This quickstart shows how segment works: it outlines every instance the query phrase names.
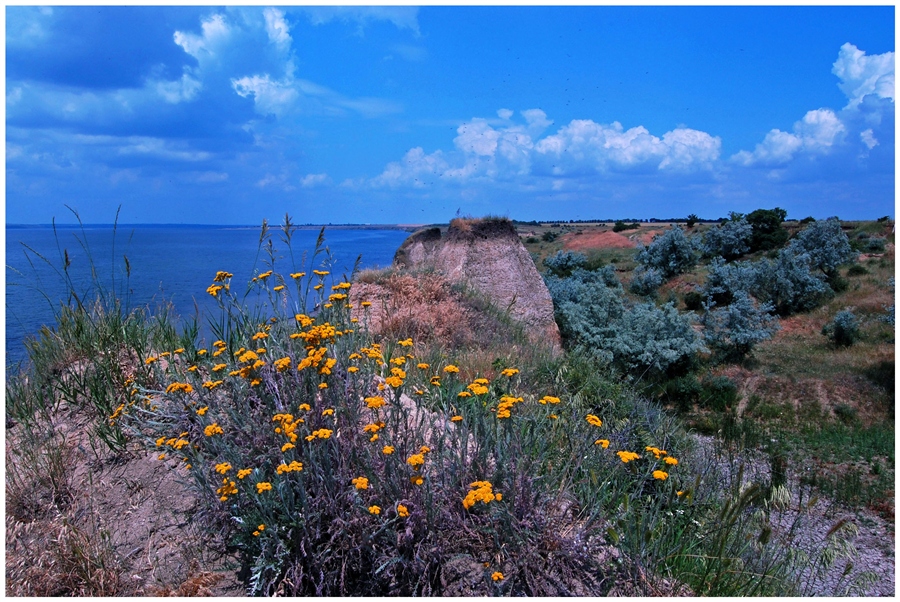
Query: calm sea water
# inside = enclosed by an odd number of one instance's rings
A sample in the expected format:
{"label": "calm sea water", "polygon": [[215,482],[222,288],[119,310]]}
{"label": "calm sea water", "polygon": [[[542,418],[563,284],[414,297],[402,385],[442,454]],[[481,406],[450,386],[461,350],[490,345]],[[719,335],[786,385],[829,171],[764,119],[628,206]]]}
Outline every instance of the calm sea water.
{"label": "calm sea water", "polygon": [[[237,228],[190,226],[120,226],[114,231],[111,226],[77,228],[57,226],[56,234],[50,227],[11,227],[6,228],[6,366],[10,367],[26,358],[24,340],[45,325],[55,324],[54,313],[66,299],[68,288],[63,278],[63,250],[67,251],[71,264],[68,270],[78,294],[90,299],[93,295],[91,265],[95,266],[97,278],[107,290],[114,291],[132,307],[148,306],[154,311],[162,302],[171,302],[179,316],[194,316],[199,307],[202,322],[217,305],[206,292],[218,269],[233,273],[232,290],[240,291],[255,274],[268,269],[266,252],[259,252],[260,228]],[[311,260],[319,230],[296,230],[292,240],[293,258],[275,231],[272,237],[275,254],[275,271],[286,275],[291,272],[327,269],[338,279],[350,276],[357,258],[361,255],[360,268],[390,265],[396,250],[409,233],[399,230],[325,229],[325,244],[331,255],[321,254]],[[125,256],[130,264],[130,278],[126,272]],[[255,298],[252,294],[247,300],[250,305]]]}

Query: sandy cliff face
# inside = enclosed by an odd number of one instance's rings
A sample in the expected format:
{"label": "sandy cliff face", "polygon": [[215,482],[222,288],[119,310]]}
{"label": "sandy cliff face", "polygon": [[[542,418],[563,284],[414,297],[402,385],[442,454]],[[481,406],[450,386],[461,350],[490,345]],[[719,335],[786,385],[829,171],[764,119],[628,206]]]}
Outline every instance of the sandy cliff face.
{"label": "sandy cliff face", "polygon": [[464,219],[453,219],[447,232],[442,236],[438,228],[422,230],[410,236],[397,251],[394,262],[396,267],[439,272],[450,282],[462,282],[483,294],[500,309],[509,312],[510,317],[524,324],[535,339],[548,342],[555,346],[560,345],[560,334],[554,319],[553,303],[549,293],[529,254],[521,242],[511,221],[505,219],[487,218],[478,220]]}

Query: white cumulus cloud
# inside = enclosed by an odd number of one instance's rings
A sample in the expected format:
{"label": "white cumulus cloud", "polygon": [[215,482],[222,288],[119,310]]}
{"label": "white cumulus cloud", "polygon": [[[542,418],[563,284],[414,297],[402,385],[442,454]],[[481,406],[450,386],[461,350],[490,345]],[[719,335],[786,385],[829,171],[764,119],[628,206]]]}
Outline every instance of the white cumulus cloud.
{"label": "white cumulus cloud", "polygon": [[760,165],[771,166],[787,164],[799,152],[826,153],[839,142],[841,134],[845,133],[846,127],[831,109],[820,109],[807,112],[803,119],[794,124],[793,133],[784,132],[778,129],[771,130],[761,143],[757,144],[753,152],[741,151],[732,157],[734,161],[745,166]]}
{"label": "white cumulus cloud", "polygon": [[553,135],[545,137],[536,145],[535,150],[547,159],[552,159],[552,175],[593,172],[601,173],[638,168],[655,168],[661,170],[686,170],[709,167],[720,155],[721,140],[702,131],[681,128],[668,132],[662,138],[652,135],[644,126],[637,126],[626,130],[618,121],[611,124],[599,124],[591,120],[574,120]]}
{"label": "white cumulus cloud", "polygon": [[853,44],[845,43],[840,50],[838,58],[833,65],[832,72],[841,80],[838,86],[849,99],[848,107],[856,107],[867,94],[874,94],[881,98],[894,99],[894,52],[888,52],[877,55],[868,55]]}
{"label": "white cumulus cloud", "polygon": [[[477,178],[495,181],[516,181],[551,176],[555,180],[546,182],[547,186],[562,186],[559,176],[601,175],[608,172],[635,168],[657,170],[665,172],[709,170],[720,155],[721,140],[704,132],[680,127],[657,138],[640,126],[626,130],[618,123],[604,125],[588,120],[575,120],[540,140],[531,134],[547,128],[552,122],[540,108],[520,112],[527,124],[512,123],[503,127],[494,127],[487,119],[475,118],[459,126],[453,142],[455,150],[445,153],[440,150],[427,155],[421,147],[411,149],[401,161],[390,163],[381,175],[371,182],[376,185],[422,184],[430,177],[437,177],[446,182],[468,182]],[[506,120],[512,117],[502,108],[497,115]]]}

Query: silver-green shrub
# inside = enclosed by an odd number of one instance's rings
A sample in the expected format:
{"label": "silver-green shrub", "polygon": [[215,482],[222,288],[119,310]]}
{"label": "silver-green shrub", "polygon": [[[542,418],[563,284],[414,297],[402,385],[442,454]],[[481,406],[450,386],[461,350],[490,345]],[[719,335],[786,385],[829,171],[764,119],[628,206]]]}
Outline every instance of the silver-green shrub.
{"label": "silver-green shrub", "polygon": [[544,259],[543,264],[553,274],[564,277],[568,275],[577,268],[585,268],[587,262],[587,258],[584,254],[570,251],[560,251]]}
{"label": "silver-green shrub", "polygon": [[804,255],[808,256],[810,270],[820,270],[829,280],[836,275],[838,266],[855,259],[858,255],[851,247],[849,239],[841,228],[840,220],[833,217],[826,220],[822,220],[811,223],[792,240],[785,250],[795,256]]}
{"label": "silver-green shrub", "polygon": [[851,309],[849,308],[840,311],[836,314],[833,320],[825,325],[822,330],[822,334],[826,336],[836,347],[850,346],[859,339],[860,335],[859,330],[859,321]]}
{"label": "silver-green shrub", "polygon": [[715,307],[713,301],[706,305],[701,321],[704,326],[704,339],[709,348],[725,361],[739,361],[749,355],[755,345],[772,337],[779,327],[777,318],[772,314],[773,307],[770,303],[760,304],[744,291],[738,291],[729,305],[722,307]]}
{"label": "silver-green shrub", "polygon": [[695,265],[697,260],[693,243],[684,233],[680,227],[673,227],[661,235],[656,236],[648,246],[640,246],[635,259],[646,268],[657,268],[665,279],[688,271]]}
{"label": "silver-green shrub", "polygon": [[576,269],[569,278],[547,277],[546,282],[554,302],[556,318],[562,335],[567,341],[588,351],[596,358],[636,377],[648,375],[657,376],[688,362],[700,351],[705,349],[699,337],[692,327],[690,314],[680,314],[672,303],[659,308],[651,303],[626,306],[623,288],[616,278],[612,265],[593,272]]}
{"label": "silver-green shrub", "polygon": [[665,280],[661,271],[653,267],[647,268],[643,266],[639,266],[635,271],[629,287],[630,292],[643,296],[650,296],[655,294],[658,288],[662,285]]}
{"label": "silver-green shrub", "polygon": [[731,219],[707,231],[704,235],[699,247],[702,254],[707,257],[720,256],[727,260],[733,260],[749,252],[752,233],[752,227],[743,216],[738,217],[733,215]]}

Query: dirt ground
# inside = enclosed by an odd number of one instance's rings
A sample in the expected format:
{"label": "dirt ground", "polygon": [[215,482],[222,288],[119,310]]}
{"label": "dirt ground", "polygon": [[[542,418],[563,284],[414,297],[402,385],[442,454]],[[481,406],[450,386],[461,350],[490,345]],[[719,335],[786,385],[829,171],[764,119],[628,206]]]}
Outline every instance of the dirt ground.
{"label": "dirt ground", "polygon": [[[196,595],[243,596],[243,588],[237,579],[237,561],[225,553],[223,545],[196,527],[190,519],[198,504],[187,485],[185,468],[150,452],[96,453],[91,449],[88,419],[80,414],[63,412],[54,435],[65,463],[65,484],[50,488],[52,500],[48,500],[48,489],[41,483],[22,483],[20,488],[12,487],[7,477],[6,554],[7,595],[49,596],[70,595],[99,595],[130,596],[161,595],[192,596]],[[30,461],[13,454],[21,424],[7,431],[7,472],[13,463]]]}

